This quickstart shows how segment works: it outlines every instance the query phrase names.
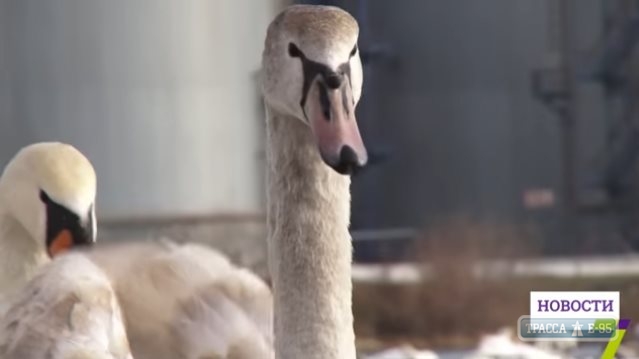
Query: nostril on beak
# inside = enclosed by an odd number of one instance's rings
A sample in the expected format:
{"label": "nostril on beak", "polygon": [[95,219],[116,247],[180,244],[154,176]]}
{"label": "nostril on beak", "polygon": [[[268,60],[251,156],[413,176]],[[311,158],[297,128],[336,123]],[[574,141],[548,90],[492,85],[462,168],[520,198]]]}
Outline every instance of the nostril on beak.
{"label": "nostril on beak", "polygon": [[341,76],[337,73],[332,73],[327,76],[326,77],[325,81],[327,86],[331,89],[337,89],[341,86],[342,80],[342,76]]}
{"label": "nostril on beak", "polygon": [[352,174],[362,167],[362,164],[361,164],[357,154],[352,147],[346,145],[341,148],[338,164],[333,167],[338,173],[346,175],[348,174]]}
{"label": "nostril on beak", "polygon": [[344,146],[343,146],[340,152],[340,162],[342,163],[346,163],[356,165],[358,161],[358,159],[357,155],[353,149],[353,148],[347,145],[346,145]]}

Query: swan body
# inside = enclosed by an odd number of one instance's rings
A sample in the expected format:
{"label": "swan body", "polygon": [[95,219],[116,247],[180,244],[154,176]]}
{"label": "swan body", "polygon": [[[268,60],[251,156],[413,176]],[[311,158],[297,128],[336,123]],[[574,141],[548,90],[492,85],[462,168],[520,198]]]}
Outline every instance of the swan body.
{"label": "swan body", "polygon": [[0,356],[4,359],[34,359],[43,358],[66,359],[132,359],[117,298],[108,278],[92,262],[82,255],[74,253],[65,255],[49,264],[42,267],[36,275],[14,299],[7,314],[0,320]]}
{"label": "swan body", "polygon": [[136,359],[153,358],[194,358],[272,358],[272,296],[269,288],[262,280],[247,270],[235,267],[225,256],[210,248],[196,244],[178,244],[168,241],[156,242],[145,242],[99,246],[88,252],[88,256],[106,272],[114,284],[123,308],[131,347]]}
{"label": "swan body", "polygon": [[352,291],[351,274],[352,246],[348,229],[350,218],[350,174],[367,163],[367,154],[357,127],[355,108],[361,94],[362,70],[357,47],[358,25],[348,13],[335,7],[296,5],[286,9],[272,21],[267,31],[262,62],[263,92],[267,116],[267,213],[269,266],[273,282],[274,304],[275,356],[279,359],[352,359],[356,358],[351,301]]}

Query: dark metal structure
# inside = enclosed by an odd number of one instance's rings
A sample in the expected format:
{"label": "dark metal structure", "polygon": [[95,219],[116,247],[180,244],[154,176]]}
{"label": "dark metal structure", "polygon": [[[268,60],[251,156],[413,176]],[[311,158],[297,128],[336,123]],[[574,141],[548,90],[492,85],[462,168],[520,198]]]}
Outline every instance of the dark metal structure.
{"label": "dark metal structure", "polygon": [[[424,227],[438,219],[463,215],[537,227],[543,240],[543,250],[546,254],[627,251],[633,241],[634,225],[639,179],[636,172],[639,155],[639,127],[637,121],[638,76],[635,45],[639,38],[639,14],[636,0],[533,0],[523,1],[493,0],[476,3],[464,1],[406,0],[400,3],[377,0],[352,0],[344,1],[304,1],[344,7],[360,20],[361,32],[360,44],[365,65],[365,86],[359,116],[365,139],[372,151],[383,153],[385,160],[354,180],[353,226],[357,229]],[[385,241],[372,241],[357,245],[360,259],[376,258]],[[545,196],[542,205],[531,205],[528,199]]]}

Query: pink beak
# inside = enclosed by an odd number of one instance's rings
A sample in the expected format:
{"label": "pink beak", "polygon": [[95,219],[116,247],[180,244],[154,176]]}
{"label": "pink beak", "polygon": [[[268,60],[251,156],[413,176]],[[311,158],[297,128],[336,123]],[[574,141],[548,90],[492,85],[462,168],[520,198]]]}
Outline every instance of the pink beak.
{"label": "pink beak", "polygon": [[340,174],[352,174],[365,165],[367,161],[367,152],[362,140],[356,121],[354,103],[348,78],[341,81],[331,81],[332,87],[327,86],[322,80],[317,79],[309,91],[307,99],[306,109],[309,123],[317,142],[321,156],[324,162]]}

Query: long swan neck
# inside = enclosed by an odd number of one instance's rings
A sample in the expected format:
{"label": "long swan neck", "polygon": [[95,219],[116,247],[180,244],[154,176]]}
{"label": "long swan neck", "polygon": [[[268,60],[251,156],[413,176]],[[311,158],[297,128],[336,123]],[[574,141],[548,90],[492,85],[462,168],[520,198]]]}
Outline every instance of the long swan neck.
{"label": "long swan neck", "polygon": [[49,260],[44,250],[38,246],[36,241],[32,238],[26,229],[16,220],[0,207],[0,309],[2,309],[2,303],[11,295],[24,286],[42,264],[48,262]]}
{"label": "long swan neck", "polygon": [[284,116],[267,107],[267,184],[269,263],[274,287],[275,349],[277,359],[352,359],[356,358],[353,327],[351,270],[352,250],[350,235],[348,229],[350,217],[350,179],[335,172],[322,162],[308,126],[297,119]]}

